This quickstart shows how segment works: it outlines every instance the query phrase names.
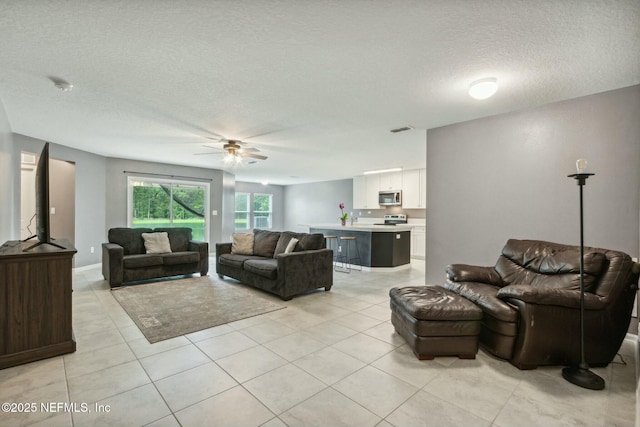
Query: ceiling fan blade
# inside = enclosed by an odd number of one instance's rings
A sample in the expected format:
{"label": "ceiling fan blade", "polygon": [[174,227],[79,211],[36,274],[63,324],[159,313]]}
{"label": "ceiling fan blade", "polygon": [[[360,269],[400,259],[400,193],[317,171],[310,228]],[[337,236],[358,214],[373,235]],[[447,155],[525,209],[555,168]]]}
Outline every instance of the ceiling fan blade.
{"label": "ceiling fan blade", "polygon": [[212,155],[223,154],[220,152],[206,152],[202,153],[194,153],[194,155]]}
{"label": "ceiling fan blade", "polygon": [[259,152],[260,150],[254,147],[245,147],[247,146],[243,147],[240,149],[244,152]]}
{"label": "ceiling fan blade", "polygon": [[265,160],[269,157],[265,156],[256,154],[248,153],[242,153],[238,154],[242,157],[245,157],[252,158],[260,160]]}

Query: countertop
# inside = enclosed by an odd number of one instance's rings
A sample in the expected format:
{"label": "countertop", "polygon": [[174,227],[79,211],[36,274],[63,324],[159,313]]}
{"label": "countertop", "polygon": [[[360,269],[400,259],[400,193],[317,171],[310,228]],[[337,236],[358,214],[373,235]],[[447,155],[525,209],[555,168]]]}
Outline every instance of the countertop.
{"label": "countertop", "polygon": [[348,221],[346,226],[342,226],[339,224],[312,224],[307,227],[320,229],[339,230],[360,231],[367,232],[388,232],[411,231],[413,227],[408,225],[398,225],[392,226],[369,224],[359,224],[355,223],[352,227]]}

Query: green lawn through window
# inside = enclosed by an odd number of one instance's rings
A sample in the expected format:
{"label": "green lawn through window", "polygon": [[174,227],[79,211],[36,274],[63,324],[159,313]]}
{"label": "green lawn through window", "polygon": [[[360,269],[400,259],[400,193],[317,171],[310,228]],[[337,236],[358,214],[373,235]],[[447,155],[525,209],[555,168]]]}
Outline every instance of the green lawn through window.
{"label": "green lawn through window", "polygon": [[149,228],[188,227],[192,229],[192,236],[193,240],[204,241],[204,226],[205,228],[204,220],[200,219],[173,219],[173,226],[168,219],[137,219],[133,218],[133,228]]}

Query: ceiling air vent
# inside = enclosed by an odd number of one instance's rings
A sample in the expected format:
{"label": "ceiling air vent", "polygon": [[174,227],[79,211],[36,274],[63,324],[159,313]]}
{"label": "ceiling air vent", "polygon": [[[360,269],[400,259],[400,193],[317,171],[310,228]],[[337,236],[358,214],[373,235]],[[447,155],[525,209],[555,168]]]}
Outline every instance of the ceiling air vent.
{"label": "ceiling air vent", "polygon": [[414,128],[410,126],[405,126],[400,128],[392,129],[389,131],[392,133],[396,133],[411,130]]}

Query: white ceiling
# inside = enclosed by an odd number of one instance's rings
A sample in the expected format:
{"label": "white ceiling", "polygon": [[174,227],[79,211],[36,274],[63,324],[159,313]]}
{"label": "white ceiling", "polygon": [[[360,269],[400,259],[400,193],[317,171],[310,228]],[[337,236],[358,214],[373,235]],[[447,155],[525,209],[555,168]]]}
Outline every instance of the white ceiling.
{"label": "white ceiling", "polygon": [[[207,136],[246,139],[269,159],[234,170],[237,180],[286,184],[345,178],[361,174],[364,170],[391,167],[417,168],[426,166],[426,129],[623,87],[640,84],[640,1],[542,0],[440,0],[223,0],[217,1],[117,0],[0,0],[0,96],[14,132],[107,156],[222,169],[222,155],[194,155],[206,151]],[[501,88],[493,98],[479,102],[465,94],[470,81],[489,76],[497,77]],[[74,85],[74,90],[66,93],[55,88],[50,78],[64,79]],[[414,131],[392,134],[388,130],[406,125],[415,126]]]}

